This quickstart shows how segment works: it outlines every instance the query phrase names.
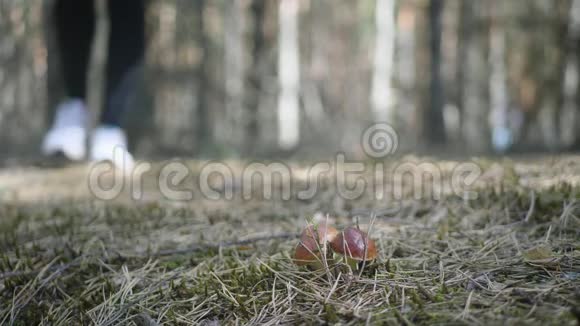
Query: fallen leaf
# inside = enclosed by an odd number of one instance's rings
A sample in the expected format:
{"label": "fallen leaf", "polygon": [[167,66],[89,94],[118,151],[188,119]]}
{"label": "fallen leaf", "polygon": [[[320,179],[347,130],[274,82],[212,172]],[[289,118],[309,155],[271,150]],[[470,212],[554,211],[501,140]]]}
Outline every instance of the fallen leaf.
{"label": "fallen leaf", "polygon": [[557,261],[558,257],[555,255],[550,246],[546,245],[541,245],[536,247],[535,247],[524,252],[523,255],[525,261],[532,264],[548,265],[553,264]]}

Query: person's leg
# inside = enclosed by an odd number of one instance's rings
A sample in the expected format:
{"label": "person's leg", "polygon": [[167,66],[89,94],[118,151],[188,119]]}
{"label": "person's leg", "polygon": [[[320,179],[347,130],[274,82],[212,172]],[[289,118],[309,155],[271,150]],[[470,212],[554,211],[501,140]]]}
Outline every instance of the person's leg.
{"label": "person's leg", "polygon": [[66,93],[67,99],[62,101],[55,111],[52,127],[46,135],[42,145],[42,152],[47,155],[62,153],[70,159],[77,160],[84,158],[86,151],[85,144],[87,120],[88,116],[85,105],[87,74],[95,25],[95,17],[93,1],[85,0],[57,0],[54,7],[53,18],[57,44],[58,55]]}
{"label": "person's leg", "polygon": [[92,40],[95,29],[95,17],[93,1],[63,0],[57,0],[55,6],[54,17],[58,47],[61,60],[61,66],[67,95],[72,98],[85,99],[86,93],[86,84],[88,68],[90,57]]}
{"label": "person's leg", "polygon": [[101,118],[101,122],[107,125],[120,126],[122,115],[127,106],[129,98],[133,95],[139,84],[139,79],[136,72],[143,59],[145,48],[145,7],[144,0],[109,0],[109,9],[111,29],[109,41],[106,96],[106,105]]}
{"label": "person's leg", "polygon": [[132,157],[129,153],[126,136],[121,127],[122,116],[127,108],[130,97],[134,94],[139,85],[138,68],[142,61],[145,47],[145,7],[144,0],[109,0],[108,5],[110,21],[110,30],[108,54],[105,107],[102,113],[100,124],[94,132],[92,138],[91,159],[96,161],[109,160],[119,167],[126,169],[132,167]]}

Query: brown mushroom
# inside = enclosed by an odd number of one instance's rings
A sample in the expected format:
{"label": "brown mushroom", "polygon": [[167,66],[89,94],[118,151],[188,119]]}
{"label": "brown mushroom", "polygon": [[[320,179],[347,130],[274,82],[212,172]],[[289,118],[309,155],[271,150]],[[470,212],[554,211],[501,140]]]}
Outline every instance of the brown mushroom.
{"label": "brown mushroom", "polygon": [[350,267],[356,270],[361,262],[363,264],[366,262],[374,260],[377,256],[377,252],[375,244],[373,240],[368,238],[367,233],[354,227],[348,227],[338,234],[331,243],[331,247],[333,251],[343,256]]}
{"label": "brown mushroom", "polygon": [[333,227],[324,222],[315,225],[309,224],[304,230],[301,235],[301,239],[307,237],[314,238],[322,247],[325,242],[332,242],[339,232]]}
{"label": "brown mushroom", "polygon": [[324,268],[323,259],[327,259],[327,254],[328,243],[334,239],[339,232],[333,227],[324,223],[320,223],[316,225],[309,224],[302,233],[300,238],[300,242],[296,247],[294,257],[294,262],[300,266],[307,265],[315,269]]}
{"label": "brown mushroom", "polygon": [[320,251],[320,247],[315,239],[311,237],[302,237],[295,249],[294,258],[294,262],[299,266],[303,266],[307,265],[316,268],[322,268],[322,256]]}

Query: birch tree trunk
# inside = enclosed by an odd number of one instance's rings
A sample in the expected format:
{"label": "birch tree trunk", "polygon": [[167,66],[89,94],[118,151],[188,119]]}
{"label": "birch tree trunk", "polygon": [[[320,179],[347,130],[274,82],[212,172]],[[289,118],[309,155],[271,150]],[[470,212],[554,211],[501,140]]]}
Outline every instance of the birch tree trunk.
{"label": "birch tree trunk", "polygon": [[298,14],[299,4],[298,0],[280,0],[279,7],[279,40],[278,63],[278,80],[280,91],[278,98],[278,143],[280,148],[284,150],[289,150],[294,148],[298,145],[300,133],[299,78],[300,78],[298,30]]}
{"label": "birch tree trunk", "polygon": [[395,110],[394,105],[396,102],[391,83],[391,79],[393,72],[393,63],[395,44],[395,0],[377,0],[375,11],[376,35],[375,39],[374,60],[374,65],[371,95],[371,101],[373,113],[375,121],[386,121],[392,124],[395,123]]}

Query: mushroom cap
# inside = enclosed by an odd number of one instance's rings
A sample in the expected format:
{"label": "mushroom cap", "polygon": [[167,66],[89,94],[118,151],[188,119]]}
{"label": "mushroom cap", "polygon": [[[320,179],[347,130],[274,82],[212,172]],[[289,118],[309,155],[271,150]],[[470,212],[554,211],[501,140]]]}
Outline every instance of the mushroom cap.
{"label": "mushroom cap", "polygon": [[325,222],[323,222],[313,225],[309,224],[304,230],[301,235],[301,239],[307,238],[311,238],[317,240],[321,245],[325,242],[332,242],[339,233],[338,230]]}
{"label": "mushroom cap", "polygon": [[331,243],[331,248],[336,252],[349,258],[360,261],[368,261],[373,260],[377,257],[377,252],[375,244],[373,240],[368,238],[367,233],[354,227],[348,227],[338,234],[335,239]]}
{"label": "mushroom cap", "polygon": [[315,239],[310,237],[303,237],[298,244],[295,249],[294,258],[294,262],[299,266],[307,265],[321,260],[321,256],[318,245]]}

